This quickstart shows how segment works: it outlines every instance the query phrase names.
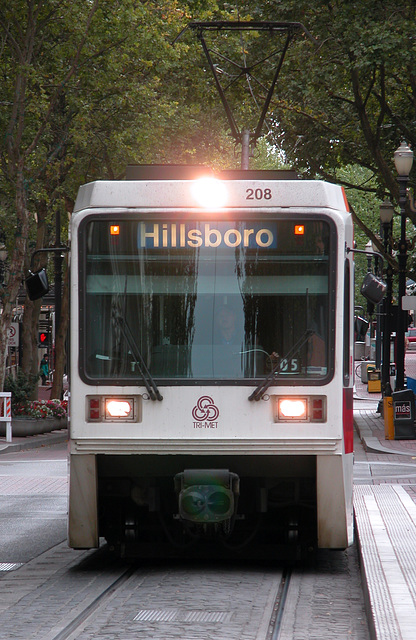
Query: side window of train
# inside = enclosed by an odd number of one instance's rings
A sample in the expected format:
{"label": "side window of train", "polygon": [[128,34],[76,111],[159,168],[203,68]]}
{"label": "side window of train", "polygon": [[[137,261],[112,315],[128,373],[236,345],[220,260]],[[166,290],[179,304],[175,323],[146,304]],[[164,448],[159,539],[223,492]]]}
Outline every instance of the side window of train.
{"label": "side window of train", "polygon": [[351,311],[350,302],[350,264],[348,258],[345,262],[344,283],[344,311],[343,334],[343,378],[344,386],[348,386],[350,381],[350,324],[351,320],[350,315]]}

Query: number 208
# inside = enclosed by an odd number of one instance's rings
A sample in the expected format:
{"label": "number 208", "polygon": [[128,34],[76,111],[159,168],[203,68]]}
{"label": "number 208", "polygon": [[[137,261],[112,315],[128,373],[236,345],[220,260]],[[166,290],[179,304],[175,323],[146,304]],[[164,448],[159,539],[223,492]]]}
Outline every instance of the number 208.
{"label": "number 208", "polygon": [[246,200],[270,200],[272,197],[272,192],[270,188],[262,189],[259,188],[255,189],[250,188],[246,190]]}

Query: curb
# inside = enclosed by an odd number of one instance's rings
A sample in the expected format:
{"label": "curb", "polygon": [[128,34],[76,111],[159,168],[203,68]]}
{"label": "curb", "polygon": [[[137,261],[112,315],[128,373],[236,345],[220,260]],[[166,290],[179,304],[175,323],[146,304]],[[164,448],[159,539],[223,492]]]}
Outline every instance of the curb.
{"label": "curb", "polygon": [[15,452],[25,450],[52,445],[68,441],[68,429],[63,429],[48,433],[31,436],[27,436],[23,438],[14,438],[12,442],[8,444],[2,437],[0,440],[0,454]]}
{"label": "curb", "polygon": [[414,450],[409,452],[401,450],[387,448],[382,445],[378,438],[372,435],[371,429],[364,424],[355,414],[354,416],[354,425],[361,441],[366,452],[373,453],[381,453],[385,454],[406,456],[411,457],[415,456]]}

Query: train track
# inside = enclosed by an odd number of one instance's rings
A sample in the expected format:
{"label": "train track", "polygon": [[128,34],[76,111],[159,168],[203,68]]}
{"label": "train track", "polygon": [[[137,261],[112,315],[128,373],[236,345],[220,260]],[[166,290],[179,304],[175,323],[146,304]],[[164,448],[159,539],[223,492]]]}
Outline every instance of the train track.
{"label": "train track", "polygon": [[111,599],[119,588],[131,577],[135,570],[135,566],[131,566],[114,579],[114,581],[91,601],[79,612],[58,632],[46,640],[68,640],[77,638],[80,631],[85,627],[89,620],[93,618],[98,608],[103,605]]}
{"label": "train track", "polygon": [[109,632],[108,625],[113,627],[119,623],[120,638],[146,638],[157,629],[164,638],[176,638],[180,633],[185,639],[189,631],[193,638],[214,639],[226,629],[227,637],[236,639],[251,629],[253,638],[277,640],[290,574],[279,569],[270,569],[251,564],[238,566],[234,563],[204,563],[195,565],[185,561],[170,563],[158,563],[154,566],[133,564],[113,572],[113,579],[101,590],[94,589],[94,597],[85,599],[82,605],[68,610],[64,619],[43,636],[44,640],[74,640],[93,637],[98,640]]}
{"label": "train track", "polygon": [[[206,624],[212,627],[216,625],[229,623],[235,612],[225,611],[207,611],[203,612],[198,608],[181,615],[175,607],[170,609],[141,609],[135,618],[136,622],[153,625],[160,623],[164,626],[170,626],[170,631],[165,628],[164,637],[169,638],[171,633],[174,638],[179,630],[173,627],[183,626],[185,617],[189,626],[193,621],[199,624]],[[81,611],[76,614],[63,628],[53,635],[47,636],[44,640],[76,640],[87,626],[93,626],[98,610],[106,606],[119,590],[134,575],[136,567],[130,567],[114,580],[112,584],[99,594]],[[290,578],[290,571],[284,571],[278,584],[277,594],[271,615],[267,611],[261,621],[260,630],[267,631],[259,636],[256,632],[253,638],[262,637],[266,640],[279,640],[281,626]],[[99,638],[106,631],[103,627],[95,637]],[[230,640],[238,638],[238,634],[234,636],[230,636]],[[207,638],[215,637],[208,634]],[[146,637],[139,635],[136,637]]]}
{"label": "train track", "polygon": [[164,560],[130,563],[115,561],[105,548],[95,553],[81,551],[77,561],[73,551],[61,545],[1,579],[2,589],[9,597],[0,607],[0,640],[12,637],[24,637],[33,640],[100,640],[110,637],[119,637],[125,640],[146,640],[150,637],[213,640],[224,637],[230,640],[243,638],[257,640],[290,640],[300,634],[305,638],[319,635],[322,640],[368,640],[356,550],[320,553],[309,564],[283,567],[273,562]]}
{"label": "train track", "polygon": [[292,573],[291,569],[288,568],[283,571],[277,595],[274,609],[270,624],[270,640],[279,640],[287,597]]}
{"label": "train track", "polygon": [[[94,617],[98,609],[113,597],[116,592],[130,577],[134,570],[129,569],[113,582],[113,584],[100,594],[82,611],[77,615],[60,631],[52,637],[46,640],[74,640],[79,637],[79,634]],[[284,573],[279,584],[278,593],[272,615],[269,622],[267,635],[263,636],[269,640],[279,640],[285,605],[290,578],[290,571]],[[174,618],[178,618],[176,610],[167,611],[157,610],[142,610],[136,617],[136,621],[144,621],[150,623],[155,623],[163,621],[170,624],[171,628],[175,623]],[[205,620],[211,623],[220,623],[227,620],[227,612],[213,611],[205,613]],[[195,620],[202,617],[199,611],[194,611],[193,616]],[[181,618],[180,622],[181,626],[183,622]],[[192,613],[188,618],[192,618]]]}

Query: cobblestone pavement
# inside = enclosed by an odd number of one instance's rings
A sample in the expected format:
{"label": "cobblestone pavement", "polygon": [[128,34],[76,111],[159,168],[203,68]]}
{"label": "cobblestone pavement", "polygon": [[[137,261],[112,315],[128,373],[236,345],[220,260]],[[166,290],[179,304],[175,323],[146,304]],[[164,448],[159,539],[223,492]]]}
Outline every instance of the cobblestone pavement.
{"label": "cobblestone pavement", "polygon": [[[70,638],[74,640],[149,640],[177,640],[265,640],[270,637],[269,626],[282,571],[278,565],[259,563],[214,563],[158,562],[138,565],[132,576],[98,605],[92,618],[85,621]],[[0,604],[0,639],[53,640],[62,632],[75,615],[80,613],[125,570],[123,563],[115,563],[103,550],[101,557],[92,552],[72,551],[62,544],[15,571],[4,574],[0,582],[3,595]],[[369,640],[365,617],[356,548],[352,547],[344,552],[321,551],[313,562],[293,569],[287,600],[287,614],[278,640],[318,639],[323,640]]]}
{"label": "cobblestone pavement", "polygon": [[78,635],[78,640],[97,639],[109,640],[121,637],[125,640],[153,639],[220,640],[250,640],[265,639],[281,575],[281,570],[254,566],[243,570],[234,566],[213,565],[179,566],[168,565],[156,567],[144,573],[140,570],[118,591],[114,600],[100,610],[97,617]]}
{"label": "cobblestone pavement", "polygon": [[[85,622],[72,637],[82,640],[90,639],[101,640],[175,639],[192,640],[262,640],[266,637],[281,577],[281,569],[262,566],[237,567],[232,564],[196,564],[159,563],[142,563],[124,583],[99,604],[92,619]],[[3,595],[0,601],[0,639],[51,640],[64,630],[73,617],[94,603],[96,597],[111,586],[114,580],[126,570],[123,562],[114,562],[109,555],[72,551],[62,544],[17,570],[3,575],[0,583]]]}
{"label": "cobblestone pavement", "polygon": [[285,614],[279,640],[370,640],[365,609],[357,549],[355,545],[344,551],[319,551],[312,567],[305,565],[294,570],[289,588]]}

